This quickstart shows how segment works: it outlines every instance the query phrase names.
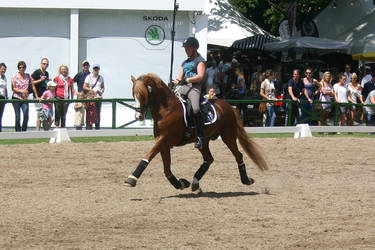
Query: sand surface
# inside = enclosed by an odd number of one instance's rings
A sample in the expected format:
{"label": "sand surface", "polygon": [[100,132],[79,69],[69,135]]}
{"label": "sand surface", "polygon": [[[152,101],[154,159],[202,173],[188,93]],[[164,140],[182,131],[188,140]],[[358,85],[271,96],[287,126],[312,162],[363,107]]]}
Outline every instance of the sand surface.
{"label": "sand surface", "polygon": [[[0,249],[375,249],[375,163],[375,140],[370,138],[320,138],[299,139],[288,138],[272,139],[254,139],[264,150],[271,169],[266,172],[259,171],[247,156],[245,160],[248,174],[256,180],[253,186],[245,186],[241,184],[235,160],[220,139],[210,144],[215,161],[200,183],[203,193],[194,195],[190,189],[175,190],[164,177],[161,159],[158,155],[150,164],[134,188],[125,187],[123,179],[134,170],[140,160],[152,146],[154,142],[79,143],[16,145],[0,145]],[[202,161],[199,152],[190,145],[172,149],[172,169],[176,177],[191,180]]]}

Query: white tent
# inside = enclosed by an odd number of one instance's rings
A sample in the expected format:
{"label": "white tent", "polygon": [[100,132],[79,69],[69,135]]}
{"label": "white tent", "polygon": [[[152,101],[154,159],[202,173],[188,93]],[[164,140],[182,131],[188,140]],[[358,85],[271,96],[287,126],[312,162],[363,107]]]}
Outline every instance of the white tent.
{"label": "white tent", "polygon": [[208,15],[208,44],[217,45],[226,47],[230,47],[234,41],[256,35],[270,35],[270,34],[243,16],[226,0],[205,0],[205,14]]}

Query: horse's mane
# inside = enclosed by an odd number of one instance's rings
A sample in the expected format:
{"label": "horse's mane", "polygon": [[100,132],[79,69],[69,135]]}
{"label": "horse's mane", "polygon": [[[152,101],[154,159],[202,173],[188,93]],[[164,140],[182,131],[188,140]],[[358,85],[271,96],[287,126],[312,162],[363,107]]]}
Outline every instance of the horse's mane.
{"label": "horse's mane", "polygon": [[147,85],[153,87],[151,88],[156,88],[160,89],[161,88],[170,90],[167,86],[158,75],[151,73],[147,73],[149,74],[144,74],[138,77],[138,80],[143,80],[143,82]]}

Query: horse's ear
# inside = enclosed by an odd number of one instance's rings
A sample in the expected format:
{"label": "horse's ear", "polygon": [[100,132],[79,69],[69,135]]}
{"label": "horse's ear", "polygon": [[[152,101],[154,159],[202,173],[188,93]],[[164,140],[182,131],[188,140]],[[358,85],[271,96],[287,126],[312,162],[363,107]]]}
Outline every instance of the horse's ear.
{"label": "horse's ear", "polygon": [[136,79],[132,74],[131,79],[132,83],[133,82],[134,85],[136,80]]}

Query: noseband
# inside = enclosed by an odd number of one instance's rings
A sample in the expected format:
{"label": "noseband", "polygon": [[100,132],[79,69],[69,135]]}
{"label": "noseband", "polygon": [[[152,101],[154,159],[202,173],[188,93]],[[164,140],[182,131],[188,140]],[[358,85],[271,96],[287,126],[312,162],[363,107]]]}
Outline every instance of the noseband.
{"label": "noseband", "polygon": [[[149,91],[147,91],[149,95],[148,96],[148,102],[146,106],[144,107],[142,107],[134,108],[135,111],[143,114],[144,113],[146,112],[150,104],[151,94],[150,96],[151,92],[151,88],[150,90],[151,87],[147,86],[147,90]],[[144,79],[142,78],[138,78],[137,80],[144,82]]]}

